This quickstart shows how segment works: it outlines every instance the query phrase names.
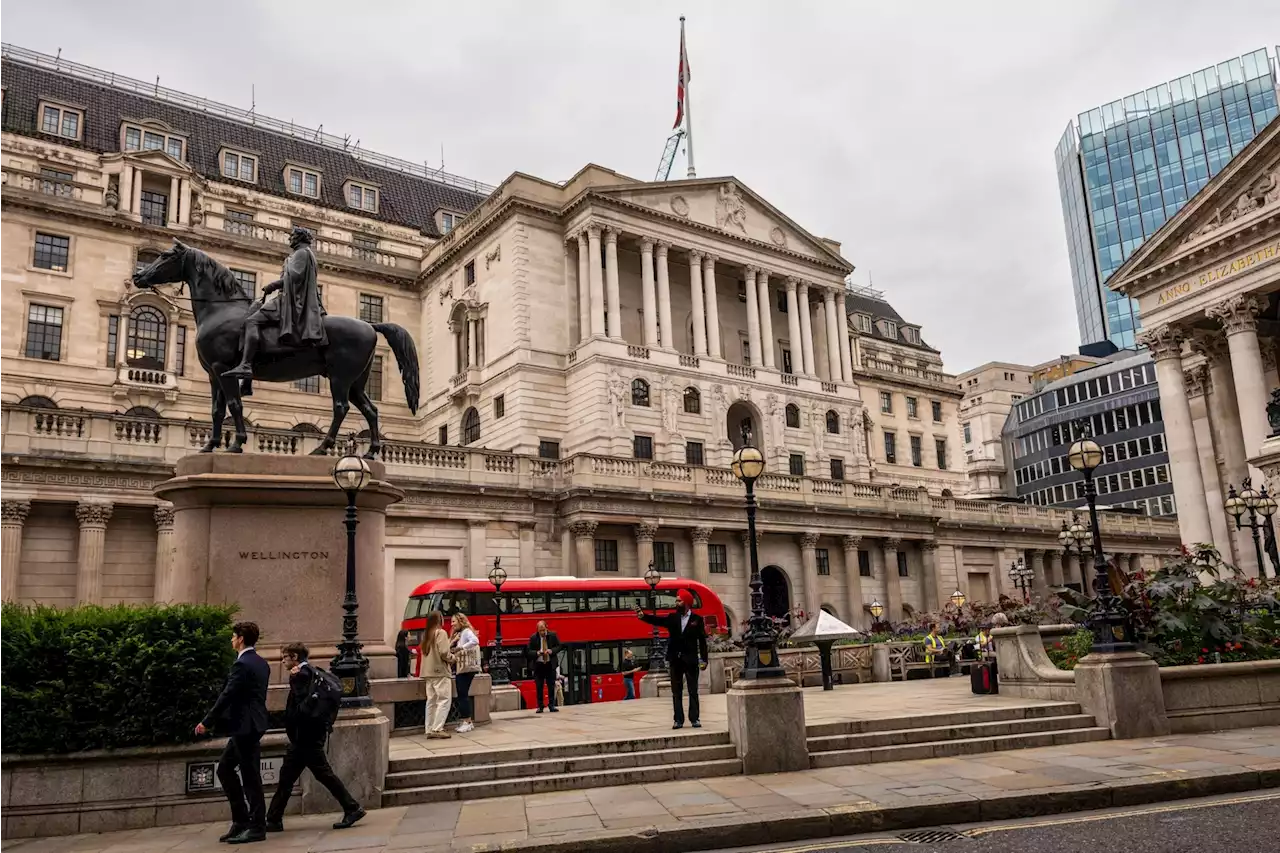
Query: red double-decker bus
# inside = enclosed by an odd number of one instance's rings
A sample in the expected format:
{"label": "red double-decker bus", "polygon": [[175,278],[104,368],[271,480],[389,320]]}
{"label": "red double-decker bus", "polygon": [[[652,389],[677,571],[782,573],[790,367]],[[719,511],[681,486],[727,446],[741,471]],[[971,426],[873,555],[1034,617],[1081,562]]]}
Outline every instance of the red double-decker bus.
{"label": "red double-decker bus", "polygon": [[[624,649],[631,649],[640,668],[630,677],[637,679],[648,669],[652,627],[634,616],[637,605],[649,610],[651,592],[646,582],[640,578],[582,579],[567,576],[507,580],[498,595],[486,580],[444,579],[429,581],[416,588],[409,599],[402,624],[415,660],[430,611],[440,610],[447,616],[464,612],[480,636],[487,668],[495,632],[496,613],[501,608],[503,643],[512,683],[519,688],[525,708],[537,705],[531,663],[523,652],[541,620],[560,638],[559,666],[565,685],[565,704],[621,700],[626,694],[621,666]],[[716,594],[704,584],[680,578],[663,578],[652,595],[657,613],[671,612],[675,608],[677,590],[688,589],[695,597],[695,611],[704,617],[709,635],[728,629],[724,607]]]}

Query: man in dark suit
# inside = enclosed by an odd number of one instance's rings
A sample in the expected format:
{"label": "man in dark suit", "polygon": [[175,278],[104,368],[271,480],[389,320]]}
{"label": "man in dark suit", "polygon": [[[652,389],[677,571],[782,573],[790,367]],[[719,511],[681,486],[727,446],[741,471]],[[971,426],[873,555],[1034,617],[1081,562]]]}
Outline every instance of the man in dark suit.
{"label": "man in dark suit", "polygon": [[231,644],[238,656],[230,671],[224,688],[211,710],[195,729],[196,735],[203,735],[216,725],[227,730],[229,738],[217,765],[217,776],[229,801],[232,814],[231,828],[218,840],[235,844],[265,841],[265,805],[260,768],[260,742],[269,725],[266,701],[271,667],[256,653],[255,646],[260,634],[259,627],[253,622],[240,622],[233,625]]}
{"label": "man in dark suit", "polygon": [[325,753],[325,743],[330,730],[328,718],[317,719],[303,712],[301,706],[311,693],[316,671],[309,661],[309,650],[303,643],[289,643],[282,648],[282,664],[290,670],[289,691],[286,702],[285,721],[289,744],[280,772],[279,783],[266,815],[266,831],[271,832],[283,831],[282,819],[294,785],[304,769],[310,769],[315,779],[331,793],[343,810],[343,818],[332,825],[334,829],[347,829],[365,816],[366,812],[350,794],[331,768]]}
{"label": "man in dark suit", "polygon": [[686,685],[689,693],[688,714],[692,727],[700,729],[698,687],[700,670],[707,666],[709,656],[707,637],[703,618],[693,611],[694,596],[688,589],[682,589],[677,592],[676,611],[666,615],[646,614],[637,606],[636,613],[641,620],[666,630],[668,635],[666,658],[669,668],[674,710],[674,729],[682,728],[685,720],[683,695]]}
{"label": "man in dark suit", "polygon": [[556,682],[557,653],[561,643],[554,632],[549,632],[546,621],[539,621],[536,632],[530,638],[526,652],[532,663],[537,695],[538,708],[537,713],[544,713],[544,687],[548,694],[546,698],[551,713],[558,712],[555,695]]}

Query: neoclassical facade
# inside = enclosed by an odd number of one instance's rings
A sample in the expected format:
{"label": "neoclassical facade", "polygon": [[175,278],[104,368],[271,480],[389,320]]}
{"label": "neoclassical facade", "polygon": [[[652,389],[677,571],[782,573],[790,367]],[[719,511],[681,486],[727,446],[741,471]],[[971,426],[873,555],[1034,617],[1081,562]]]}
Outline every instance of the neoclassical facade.
{"label": "neoclassical facade", "polygon": [[[134,269],[177,237],[225,262],[247,288],[258,290],[277,275],[292,224],[313,228],[327,310],[401,324],[419,343],[424,404],[411,415],[389,353],[381,351],[370,382],[381,412],[389,478],[407,494],[387,515],[387,624],[393,626],[408,591],[434,576],[483,576],[496,556],[513,576],[641,576],[649,564],[711,583],[739,620],[747,611],[744,490],[727,469],[732,450],[748,438],[767,452],[768,470],[760,480],[759,551],[772,610],[826,608],[862,626],[874,600],[892,616],[936,607],[958,589],[975,598],[1008,592],[1007,565],[1020,555],[1037,569],[1040,585],[1080,582],[1080,567],[1056,551],[1062,512],[966,500],[959,450],[958,387],[919,332],[876,295],[849,293],[840,244],[813,235],[734,178],[645,183],[590,165],[562,185],[516,173],[496,189],[342,145],[342,141],[221,105],[192,108],[192,99],[35,54],[12,52],[5,59],[2,286],[3,582],[5,598],[58,604],[153,600],[173,561],[172,512],[151,490],[208,437],[208,384],[194,357],[194,322],[186,295],[173,288],[141,294],[127,283]],[[332,412],[323,381],[287,385],[259,383],[246,403],[251,452],[298,456],[315,448]],[[1149,564],[1177,541],[1170,521],[1108,515],[1103,534],[1125,565]]]}

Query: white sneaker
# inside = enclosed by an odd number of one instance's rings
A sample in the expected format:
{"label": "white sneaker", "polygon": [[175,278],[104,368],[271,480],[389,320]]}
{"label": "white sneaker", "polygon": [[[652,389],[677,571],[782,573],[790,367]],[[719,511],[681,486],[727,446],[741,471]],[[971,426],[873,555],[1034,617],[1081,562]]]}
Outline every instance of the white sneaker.
{"label": "white sneaker", "polygon": [[474,724],[470,722],[464,722],[458,726],[457,730],[456,730],[458,734],[469,732],[474,730]]}

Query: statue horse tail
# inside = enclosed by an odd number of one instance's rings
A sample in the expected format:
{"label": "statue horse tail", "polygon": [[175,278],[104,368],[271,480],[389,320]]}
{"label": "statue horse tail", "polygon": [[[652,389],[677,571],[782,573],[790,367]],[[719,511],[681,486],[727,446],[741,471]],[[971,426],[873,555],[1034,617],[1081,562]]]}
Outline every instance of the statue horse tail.
{"label": "statue horse tail", "polygon": [[386,339],[394,354],[404,383],[407,404],[411,412],[416,414],[419,403],[420,387],[418,357],[415,344],[408,331],[399,325],[391,323],[373,323],[373,328]]}

